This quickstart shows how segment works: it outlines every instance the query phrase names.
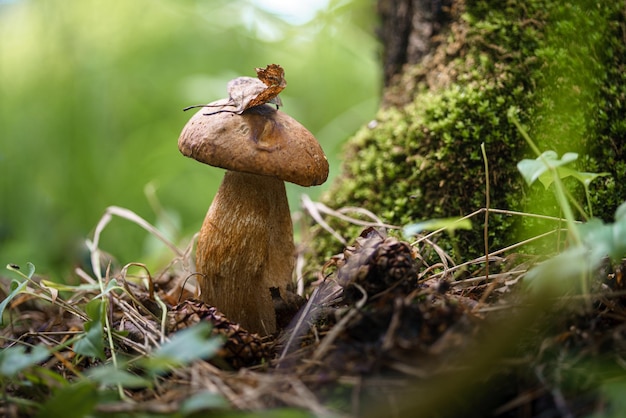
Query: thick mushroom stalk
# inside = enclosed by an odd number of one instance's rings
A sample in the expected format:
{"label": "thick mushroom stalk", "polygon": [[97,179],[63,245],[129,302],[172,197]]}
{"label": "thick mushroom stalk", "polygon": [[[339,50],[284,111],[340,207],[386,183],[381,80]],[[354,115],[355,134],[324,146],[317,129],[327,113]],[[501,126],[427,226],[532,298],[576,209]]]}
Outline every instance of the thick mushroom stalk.
{"label": "thick mushroom stalk", "polygon": [[228,169],[205,219],[198,240],[196,263],[203,299],[249,330],[263,334],[273,333],[276,329],[276,319],[270,288],[278,288],[282,296],[291,281],[295,259],[292,223],[284,185],[284,180],[304,186],[318,185],[326,180],[328,173],[328,162],[318,142],[303,126],[289,116],[266,105],[252,107],[241,114],[224,112],[207,115],[201,110],[187,123],[179,139],[179,148],[182,153],[204,163]]}
{"label": "thick mushroom stalk", "polygon": [[204,275],[201,280],[203,300],[215,305],[227,315],[249,330],[260,333],[273,333],[276,328],[274,306],[269,289],[274,287],[283,292],[292,278],[295,250],[293,240],[293,230],[284,182],[276,178],[232,171],[228,171],[208,212],[199,235],[196,257],[196,269]]}

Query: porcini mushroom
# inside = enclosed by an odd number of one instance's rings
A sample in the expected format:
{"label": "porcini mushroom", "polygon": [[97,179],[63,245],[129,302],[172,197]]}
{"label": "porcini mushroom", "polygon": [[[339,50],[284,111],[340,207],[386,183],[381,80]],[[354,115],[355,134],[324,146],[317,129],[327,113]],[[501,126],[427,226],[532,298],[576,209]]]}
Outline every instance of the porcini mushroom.
{"label": "porcini mushroom", "polygon": [[[182,154],[206,164],[227,169],[223,181],[207,213],[199,235],[196,256],[196,267],[199,277],[202,299],[251,331],[266,335],[276,331],[276,320],[270,288],[277,288],[282,295],[292,279],[295,257],[292,222],[285,189],[284,180],[305,187],[322,184],[328,177],[328,162],[319,144],[312,134],[292,117],[266,104],[262,104],[245,110],[241,113],[225,111],[207,114],[205,109],[199,110],[184,127],[178,142]],[[210,107],[224,105],[222,101],[206,105]]]}

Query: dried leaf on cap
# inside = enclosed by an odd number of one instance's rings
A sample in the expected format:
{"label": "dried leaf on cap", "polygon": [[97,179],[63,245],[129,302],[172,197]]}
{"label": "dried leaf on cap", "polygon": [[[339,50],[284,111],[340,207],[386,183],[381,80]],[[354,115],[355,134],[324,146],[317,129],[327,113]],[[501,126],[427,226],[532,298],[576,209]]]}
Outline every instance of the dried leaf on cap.
{"label": "dried leaf on cap", "polygon": [[278,95],[286,86],[286,81],[284,78],[284,69],[279,65],[275,64],[271,64],[264,68],[255,68],[258,78],[248,77],[239,77],[229,81],[227,87],[229,98],[220,100],[206,106],[207,107],[219,107],[219,109],[204,115],[209,115],[225,112],[240,114],[253,107],[269,103],[274,104],[278,107],[282,106],[282,102]]}

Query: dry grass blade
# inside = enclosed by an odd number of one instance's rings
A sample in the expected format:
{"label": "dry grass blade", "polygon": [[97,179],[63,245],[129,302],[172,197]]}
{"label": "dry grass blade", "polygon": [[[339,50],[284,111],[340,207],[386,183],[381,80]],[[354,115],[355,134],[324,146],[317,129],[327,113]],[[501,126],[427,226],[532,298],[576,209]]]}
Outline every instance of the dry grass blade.
{"label": "dry grass blade", "polygon": [[356,303],[355,307],[348,310],[348,311],[331,330],[325,337],[313,354],[312,359],[313,362],[320,361],[331,348],[334,341],[343,331],[346,325],[358,312],[366,302],[368,297],[367,293],[360,285],[354,284],[357,289],[362,292],[362,298]]}
{"label": "dry grass blade", "polygon": [[155,227],[138,215],[132,211],[127,209],[115,206],[109,206],[95,228],[93,240],[88,240],[87,245],[91,253],[91,260],[95,275],[100,278],[101,272],[99,245],[100,237],[101,233],[111,220],[114,215],[132,222],[141,227],[164,243],[175,254],[181,258],[186,254],[171,242]]}
{"label": "dry grass blade", "polygon": [[[315,221],[341,243],[347,246],[347,240],[343,237],[323,219],[322,214],[329,215],[342,220],[350,224],[368,227],[381,227],[389,229],[400,229],[400,227],[382,222],[382,220],[369,210],[363,208],[349,207],[342,208],[338,210],[334,210],[319,202],[314,202],[306,195],[302,195],[301,201],[303,206]],[[343,213],[353,212],[360,214],[372,219],[372,221],[364,221],[360,219],[348,216]]]}
{"label": "dry grass blade", "polygon": [[305,306],[300,311],[287,330],[285,330],[281,338],[283,347],[280,355],[278,359],[276,369],[281,368],[282,363],[285,359],[294,349],[294,347],[309,329],[318,319],[322,309],[335,301],[338,297],[342,289],[330,280],[325,280],[314,290]]}

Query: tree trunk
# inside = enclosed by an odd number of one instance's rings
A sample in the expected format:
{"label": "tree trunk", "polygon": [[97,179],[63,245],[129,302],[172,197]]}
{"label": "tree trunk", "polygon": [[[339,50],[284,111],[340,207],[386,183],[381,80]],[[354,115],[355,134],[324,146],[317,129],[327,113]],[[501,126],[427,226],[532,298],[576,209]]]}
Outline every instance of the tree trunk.
{"label": "tree trunk", "polygon": [[[551,1],[505,2],[493,0],[378,0],[378,10],[381,18],[380,37],[384,46],[383,62],[385,86],[380,114],[349,141],[344,168],[324,202],[334,207],[361,206],[379,215],[387,223],[402,226],[427,219],[464,216],[486,206],[488,193],[491,208],[559,216],[560,210],[552,192],[537,184],[527,185],[516,168],[519,160],[537,158],[508,116],[519,119],[541,151],[576,152],[580,157],[572,169],[582,172],[608,172],[612,175],[598,178],[591,183],[591,201],[586,201],[581,185],[573,181],[567,186],[587,211],[609,222],[626,195],[626,73],[626,15],[624,2]],[[549,229],[556,225],[528,218],[492,216],[489,223],[490,250],[501,248]],[[457,262],[484,255],[483,218],[473,218],[473,230],[456,232],[454,239],[441,233],[439,243]],[[337,222],[333,226],[348,236],[357,236],[360,229]],[[341,251],[339,247],[321,238],[322,253]],[[490,168],[487,174],[480,144],[484,146]]]}
{"label": "tree trunk", "polygon": [[418,64],[424,56],[431,52],[438,43],[437,36],[444,25],[449,22],[449,10],[453,0],[378,0],[378,13],[381,19],[381,26],[378,34],[384,46],[383,65],[384,83],[387,87],[394,76],[401,72],[405,64]]}

